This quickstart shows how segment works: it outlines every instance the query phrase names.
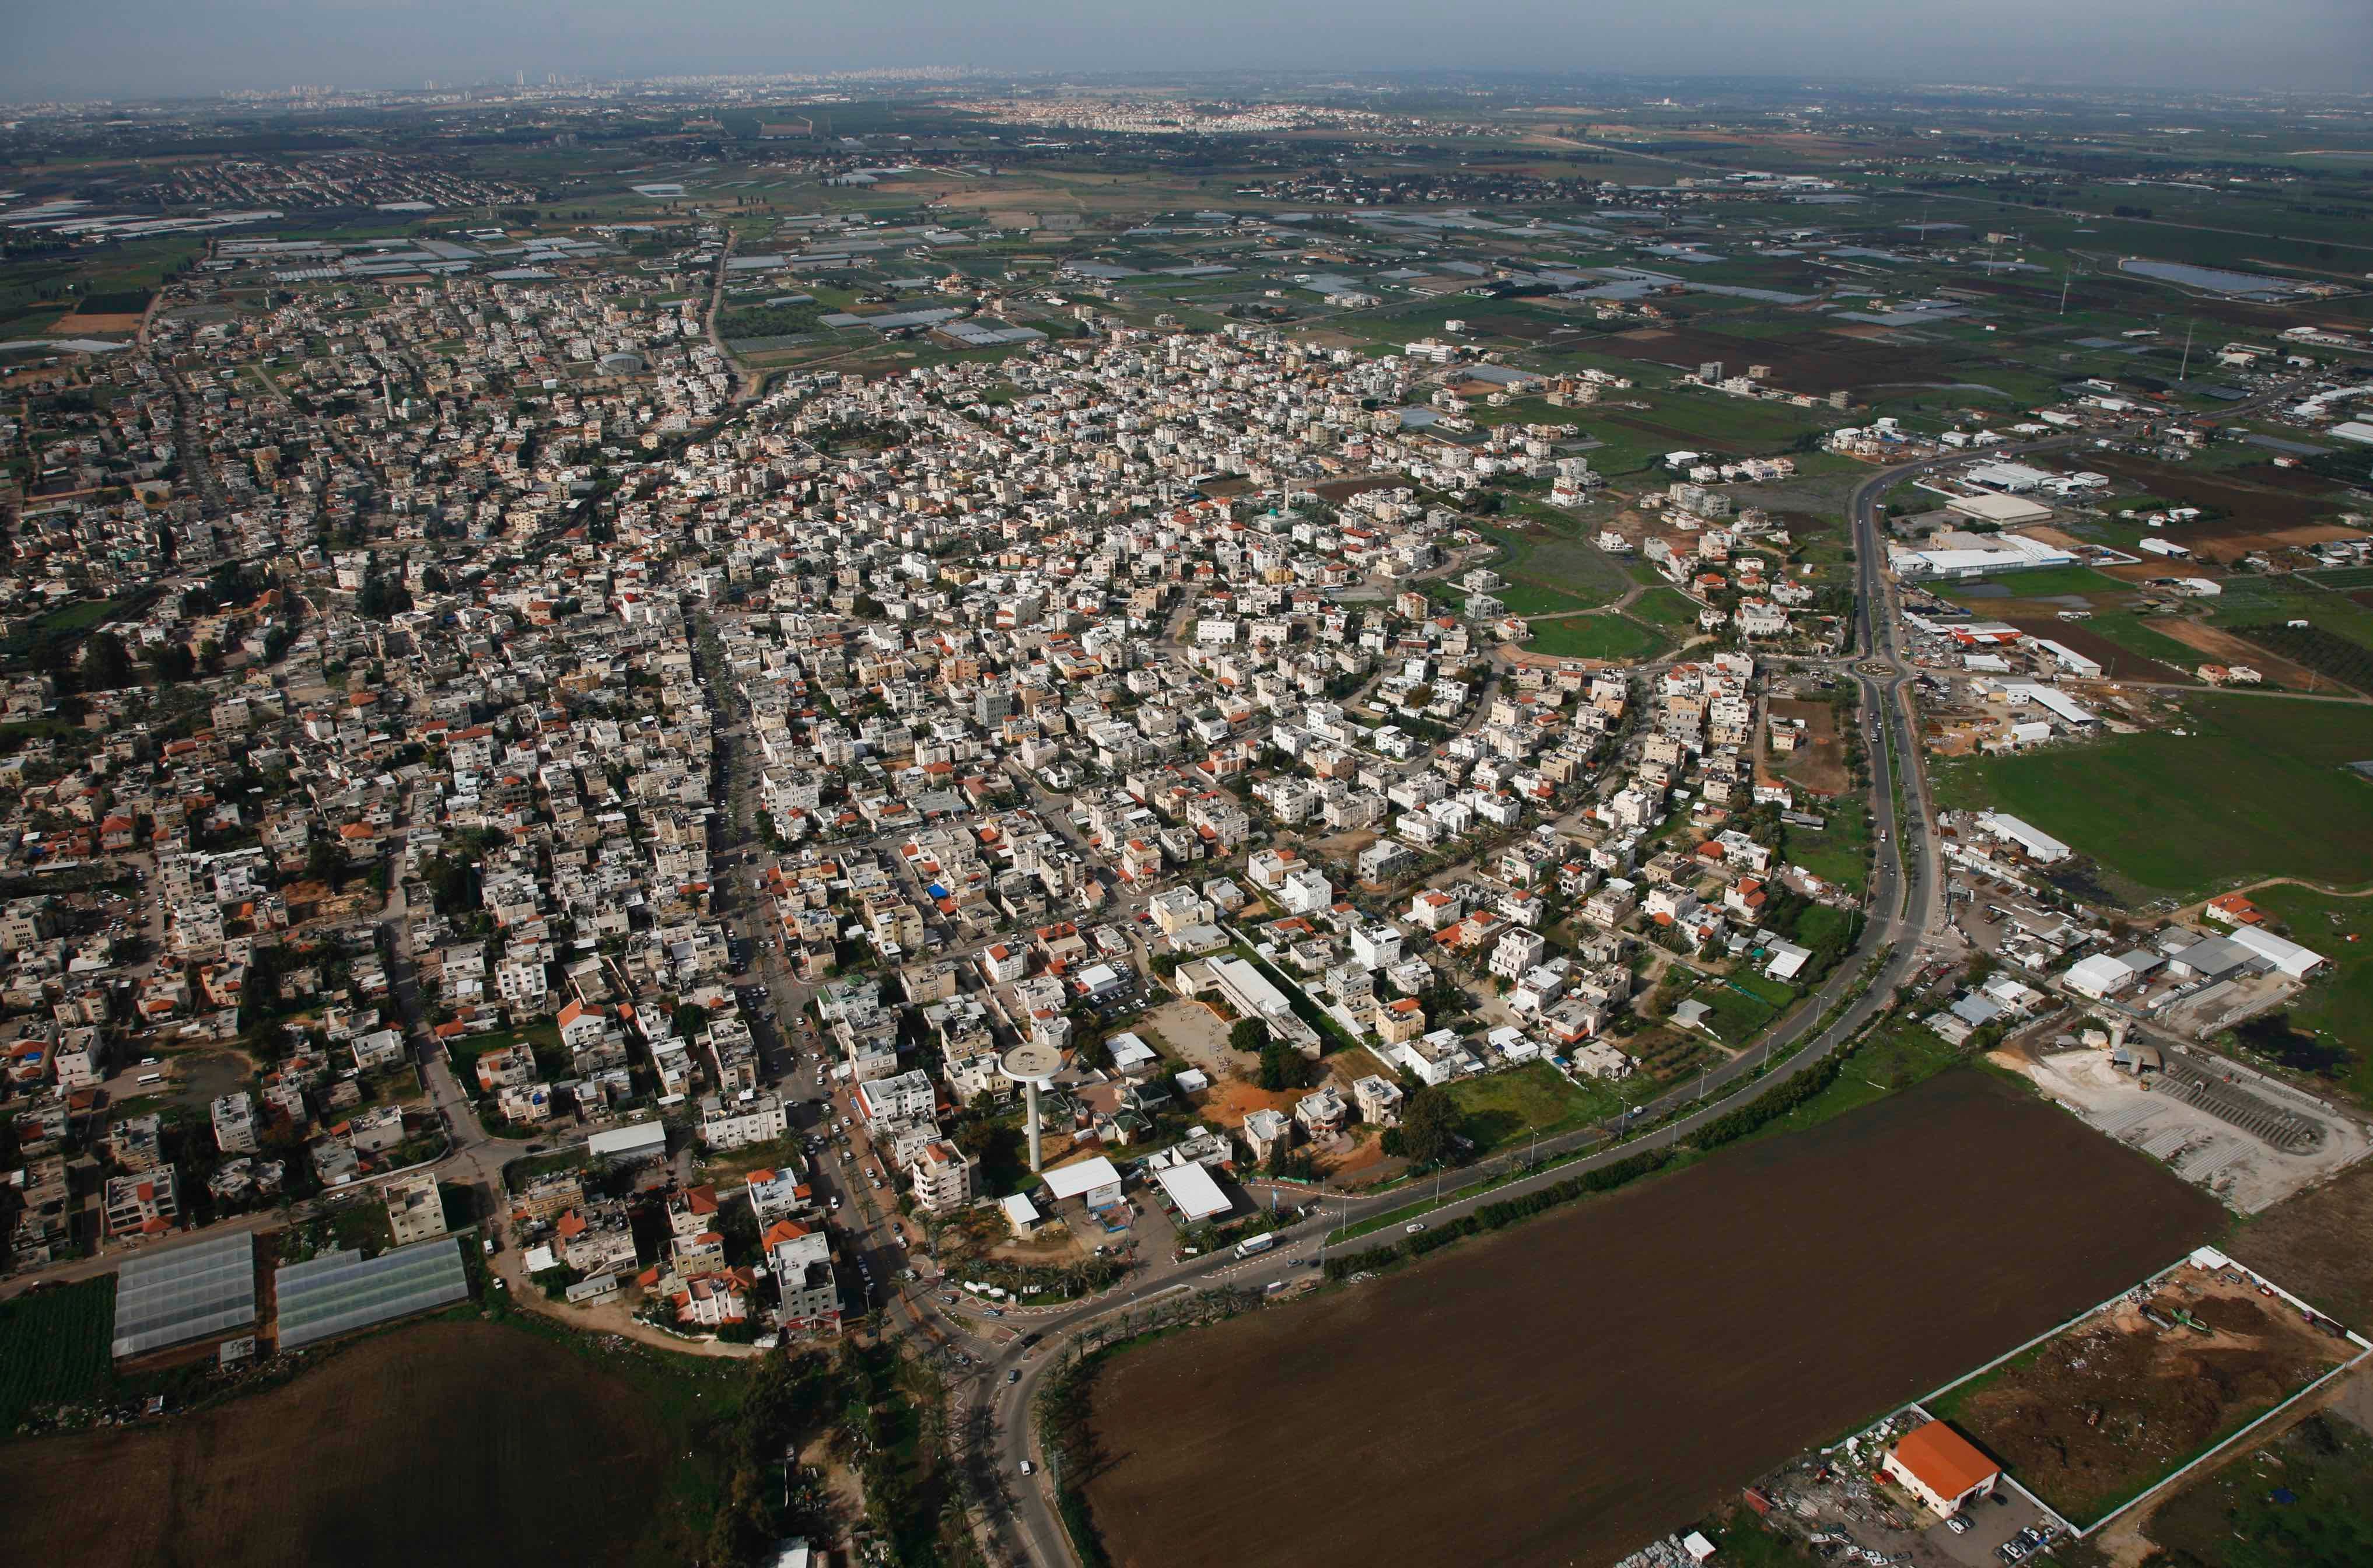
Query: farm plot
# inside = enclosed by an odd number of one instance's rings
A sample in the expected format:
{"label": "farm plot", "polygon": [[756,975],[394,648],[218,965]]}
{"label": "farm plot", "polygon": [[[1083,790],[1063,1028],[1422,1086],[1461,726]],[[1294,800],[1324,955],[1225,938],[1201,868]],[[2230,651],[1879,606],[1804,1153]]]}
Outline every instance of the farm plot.
{"label": "farm plot", "polygon": [[2035,823],[2128,883],[2128,893],[2200,895],[2251,876],[2296,875],[2341,883],[2373,879],[2373,786],[2347,769],[2350,763],[2373,757],[2373,708],[2277,697],[2204,696],[2185,698],[2182,719],[2166,729],[2012,756],[1939,760],[1933,775],[1943,804],[1993,806]]}
{"label": "farm plot", "polygon": [[[1962,1071],[1805,1131],[1747,1141],[1679,1173],[1544,1217],[1354,1287],[1128,1349],[1101,1368],[1092,1393],[1097,1464],[1086,1495],[1107,1551],[1124,1568],[1224,1561],[1249,1566],[1431,1559],[1515,1564],[1606,1564],[1778,1463],[2059,1322],[2212,1234],[2223,1222],[2215,1202],[2050,1107]],[[1874,1183],[1888,1173],[1917,1173],[1922,1226],[1954,1239],[1907,1266],[1902,1230],[1874,1219]],[[1310,1426],[1278,1420],[1277,1390],[1292,1387],[1296,1407],[1326,1413],[1327,1466],[1359,1486],[1312,1487]],[[1292,1529],[1245,1528],[1245,1519],[1292,1518]]]}
{"label": "farm plot", "polygon": [[39,1409],[96,1398],[104,1393],[113,1375],[110,1343],[113,1329],[115,1281],[111,1275],[72,1285],[34,1290],[0,1304],[0,1438],[15,1432],[27,1416]]}
{"label": "farm plot", "polygon": [[2022,1354],[1925,1404],[1932,1414],[1954,1423],[1989,1451],[2015,1479],[2079,1527],[2089,1526],[2358,1352],[2335,1327],[2320,1330],[2239,1270],[2186,1263],[2151,1287],[2130,1293]]}
{"label": "farm plot", "polygon": [[[361,1568],[575,1562],[625,1564],[649,1558],[649,1539],[676,1511],[666,1483],[687,1438],[669,1431],[627,1377],[530,1332],[489,1324],[434,1322],[376,1337],[341,1350],[292,1382],[163,1425],[47,1438],[0,1469],[0,1508],[22,1559],[109,1568],[179,1561],[225,1565],[337,1562]],[[529,1490],[553,1488],[572,1500],[567,1509],[541,1511],[518,1506]]]}

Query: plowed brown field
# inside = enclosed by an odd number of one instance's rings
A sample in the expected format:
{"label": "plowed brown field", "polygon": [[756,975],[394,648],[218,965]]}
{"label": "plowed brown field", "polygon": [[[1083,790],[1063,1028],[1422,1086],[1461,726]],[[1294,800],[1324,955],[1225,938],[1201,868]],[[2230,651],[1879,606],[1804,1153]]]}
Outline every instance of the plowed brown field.
{"label": "plowed brown field", "polygon": [[1678,1526],[1805,1445],[1825,1442],[2049,1328],[2166,1263],[2223,1227],[2214,1200],[2056,1110],[1966,1071],[1799,1133],[1731,1149],[1679,1174],[1498,1234],[1350,1289],[1162,1340],[1116,1357],[1095,1389],[1101,1469],[1088,1487],[1096,1522],[1115,1560],[1132,1568],[1380,1562],[1604,1563]]}
{"label": "plowed brown field", "polygon": [[214,1568],[333,1562],[356,1568],[633,1562],[646,1543],[674,1455],[635,1387],[558,1346],[520,1331],[485,1323],[428,1322],[345,1347],[290,1384],[161,1425],[44,1439],[0,1447],[0,1517],[8,1520],[10,1561],[105,1568],[190,1563]]}

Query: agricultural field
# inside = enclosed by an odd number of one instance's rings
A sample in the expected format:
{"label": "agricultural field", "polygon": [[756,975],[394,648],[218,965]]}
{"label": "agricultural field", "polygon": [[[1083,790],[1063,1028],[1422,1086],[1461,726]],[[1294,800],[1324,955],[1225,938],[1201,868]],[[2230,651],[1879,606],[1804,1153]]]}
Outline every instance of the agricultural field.
{"label": "agricultural field", "polygon": [[2151,1288],[2142,1302],[2128,1295],[2011,1360],[1924,1404],[1931,1414],[1953,1423],[2001,1462],[2009,1474],[2075,1524],[2089,1526],[2355,1355],[2359,1349],[2338,1333],[2310,1326],[2290,1304],[2259,1292],[2242,1274],[2186,1263]]}
{"label": "agricultural field", "polygon": [[[605,1357],[520,1327],[446,1319],[415,1325],[338,1348],[286,1383],[159,1425],[44,1438],[0,1468],[0,1506],[27,1561],[71,1561],[101,1568],[180,1561],[227,1565],[321,1562],[405,1568],[423,1562],[491,1565],[562,1560],[618,1564],[683,1562],[695,1546],[687,1510],[707,1488],[703,1459],[679,1460],[709,1422],[725,1416],[745,1368],[637,1352]],[[545,1490],[571,1500],[560,1510],[521,1507],[520,1497]]]}
{"label": "agricultural field", "polygon": [[0,1303],[0,1441],[15,1431],[38,1408],[97,1398],[106,1394],[113,1374],[111,1342],[113,1331],[115,1280],[110,1275],[75,1284],[32,1291]]}
{"label": "agricultural field", "polygon": [[[1512,1563],[1607,1563],[1806,1445],[1823,1442],[2048,1328],[2215,1233],[2223,1222],[2213,1200],[2038,1101],[1965,1071],[1797,1135],[1758,1138],[1687,1167],[1299,1305],[1160,1339],[1113,1357],[1092,1390],[1099,1469],[1086,1489],[1094,1521],[1114,1562],[1302,1563],[1316,1539],[1339,1561],[1431,1556]],[[1956,1239],[1906,1269],[1900,1231],[1873,1219],[1872,1173],[1918,1171],[1924,1224]],[[1287,1386],[1298,1409],[1325,1412],[1328,1462],[1361,1483],[1313,1489],[1306,1466],[1315,1428],[1278,1418],[1274,1392]],[[1245,1518],[1292,1517],[1293,1529],[1245,1529]],[[1838,1281],[1885,1279],[1886,1289],[1839,1290]]]}
{"label": "agricultural field", "polygon": [[2253,877],[2296,875],[2349,884],[2373,879],[2373,783],[2348,770],[2348,763],[2373,758],[2373,707],[2270,697],[2204,696],[2184,699],[2181,715],[2155,731],[2001,757],[1939,759],[1932,772],[1941,803],[1950,806],[1992,805],[2033,823],[2093,859],[2137,902],[2155,895],[2198,896]]}

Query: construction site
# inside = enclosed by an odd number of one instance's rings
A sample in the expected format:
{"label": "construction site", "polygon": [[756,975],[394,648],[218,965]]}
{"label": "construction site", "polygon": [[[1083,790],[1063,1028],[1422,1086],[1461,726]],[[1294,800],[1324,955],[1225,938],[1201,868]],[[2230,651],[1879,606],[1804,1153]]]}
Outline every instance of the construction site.
{"label": "construction site", "polygon": [[2161,1043],[2119,1040],[2097,1049],[2063,1036],[2056,1042],[1994,1053],[1993,1060],[2029,1078],[2043,1093],[2098,1130],[2159,1161],[2179,1176],[2210,1192],[2239,1212],[2254,1213],[2340,1171],[2373,1151],[2373,1136],[2362,1121],[2319,1098],[2222,1057]]}

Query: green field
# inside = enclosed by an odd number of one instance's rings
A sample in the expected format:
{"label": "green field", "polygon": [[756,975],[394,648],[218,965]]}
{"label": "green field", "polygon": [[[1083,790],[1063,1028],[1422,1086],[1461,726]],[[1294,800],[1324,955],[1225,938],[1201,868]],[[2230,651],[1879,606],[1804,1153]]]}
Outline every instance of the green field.
{"label": "green field", "polygon": [[2362,1103],[2373,1105],[2373,898],[2337,897],[2297,886],[2270,886],[2250,894],[2252,902],[2288,928],[2290,936],[2332,961],[2332,970],[2317,977],[2277,1015],[2239,1032],[2239,1043],[2270,1054],[2292,1068],[2315,1071],[2345,1087]]}
{"label": "green field", "polygon": [[1686,633],[1696,630],[1699,606],[1674,588],[1659,585],[1642,594],[1623,613],[1654,626]]}
{"label": "green field", "polygon": [[1582,658],[1625,661],[1646,660],[1666,651],[1669,644],[1650,628],[1620,615],[1588,614],[1535,623],[1526,648],[1533,652],[1561,658]]}
{"label": "green field", "polygon": [[1869,871],[1868,851],[1872,837],[1867,801],[1858,795],[1848,798],[1829,813],[1825,828],[1818,831],[1792,826],[1786,829],[1785,852],[1788,860],[1828,882],[1861,894],[1867,886]]}
{"label": "green field", "polygon": [[[1953,582],[1934,586],[1946,597],[1964,601],[1981,613],[1989,603],[2004,598],[2028,600],[2071,596],[2092,598],[2125,595],[2133,591],[2127,585],[2087,567],[2053,567],[2013,573],[2003,577]],[[1976,589],[1998,589],[2005,591],[2003,594],[1970,591]]]}
{"label": "green field", "polygon": [[14,1433],[29,1412],[40,1407],[99,1398],[104,1394],[113,1376],[111,1346],[114,1322],[115,1279],[109,1275],[79,1283],[33,1292],[0,1304],[0,1439]]}
{"label": "green field", "polygon": [[2296,875],[2346,884],[2373,879],[2373,784],[2345,769],[2348,763],[2373,757],[2373,707],[2237,696],[2187,698],[2181,719],[2161,730],[2018,755],[1940,760],[1933,771],[1939,799],[1946,806],[1995,806],[2035,824],[2096,860],[2133,895],[2198,896],[2251,877]]}
{"label": "green field", "polygon": [[1454,1082],[1444,1090],[1466,1118],[1465,1132],[1475,1143],[1478,1157],[1533,1136],[1579,1126],[1593,1119],[1615,1114],[1620,1107],[1620,1098],[1610,1089],[1585,1090],[1571,1082],[1547,1062],[1531,1062],[1507,1071]]}
{"label": "green field", "polygon": [[1783,1013],[1796,993],[1785,984],[1744,971],[1726,979],[1705,978],[1690,994],[1689,999],[1704,1003],[1713,1011],[1706,1023],[1724,1044],[1736,1047],[1748,1044]]}
{"label": "green field", "polygon": [[1541,583],[1519,579],[1495,591],[1490,595],[1500,600],[1511,614],[1526,616],[1560,614],[1587,610],[1594,607],[1593,602]]}
{"label": "green field", "polygon": [[[1519,498],[1507,504],[1516,528],[1475,523],[1476,530],[1502,547],[1502,555],[1491,566],[1513,587],[1496,595],[1516,609],[1517,602],[1510,596],[1527,585],[1571,597],[1572,603],[1554,605],[1561,609],[1584,609],[1605,604],[1620,596],[1630,585],[1619,562],[1575,535],[1572,520]],[[1521,532],[1526,521],[1551,532]]]}

